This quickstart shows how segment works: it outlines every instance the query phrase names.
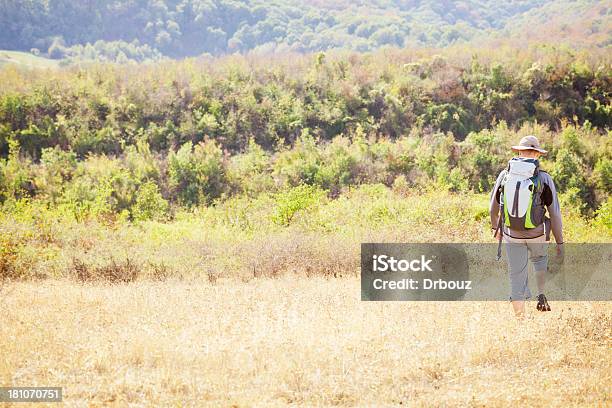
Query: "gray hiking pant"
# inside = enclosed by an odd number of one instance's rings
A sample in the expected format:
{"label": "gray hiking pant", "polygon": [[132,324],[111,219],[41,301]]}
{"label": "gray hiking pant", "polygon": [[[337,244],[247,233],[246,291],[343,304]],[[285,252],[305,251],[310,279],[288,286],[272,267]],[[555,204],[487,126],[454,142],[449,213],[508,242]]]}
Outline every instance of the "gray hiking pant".
{"label": "gray hiking pant", "polygon": [[508,260],[508,268],[511,287],[511,291],[510,300],[524,300],[531,297],[531,293],[528,286],[528,261],[532,262],[536,274],[541,274],[546,272],[548,261],[547,251],[548,249],[548,243],[542,235],[542,238],[526,239],[504,238],[506,242],[506,252]]}

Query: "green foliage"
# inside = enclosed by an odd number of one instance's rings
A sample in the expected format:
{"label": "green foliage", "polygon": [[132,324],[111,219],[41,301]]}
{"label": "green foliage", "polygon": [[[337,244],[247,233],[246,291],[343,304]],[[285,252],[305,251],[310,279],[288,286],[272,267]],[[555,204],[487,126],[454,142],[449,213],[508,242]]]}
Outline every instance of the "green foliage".
{"label": "green foliage", "polygon": [[186,205],[209,204],[216,198],[220,197],[226,186],[226,165],[221,149],[218,144],[213,141],[208,140],[195,146],[190,142],[186,143],[176,152],[172,152],[168,159],[168,178],[170,187],[180,203]]}
{"label": "green foliage", "polygon": [[[111,158],[104,156],[90,156],[84,161],[78,163],[70,179],[64,182],[62,195],[58,203],[69,210],[78,220],[94,217],[115,218],[118,214],[119,218],[128,218],[130,210],[138,203],[139,193],[144,184],[144,196],[140,197],[139,209],[144,212],[148,211],[148,206],[163,208],[163,203],[151,191],[151,184],[155,184],[155,193],[160,191],[155,177],[159,177],[159,170],[156,166],[156,162],[145,154],[141,155],[135,149],[122,159]],[[146,200],[160,201],[159,204],[147,203]]]}
{"label": "green foliage", "polygon": [[475,50],[471,62],[452,55],[441,55],[405,50],[391,54],[351,55],[328,52],[323,59],[310,56],[275,61],[254,57],[252,62],[240,56],[216,60],[212,66],[188,61],[124,67],[96,64],[81,70],[62,70],[39,75],[0,70],[0,81],[7,84],[0,94],[0,156],[8,156],[8,139],[19,141],[22,153],[38,161],[43,148],[59,146],[76,152],[81,160],[89,154],[120,155],[140,141],[147,142],[153,152],[176,150],[186,142],[198,143],[205,138],[215,140],[222,149],[234,153],[244,151],[251,139],[269,152],[293,145],[303,132],[320,141],[329,141],[340,135],[350,139],[387,137],[397,139],[412,133],[433,132],[450,133],[459,141],[471,133],[489,129],[504,121],[511,130],[536,120],[552,129],[560,129],[571,123],[588,125],[600,132],[612,121],[612,116],[600,110],[587,109],[591,99],[605,105],[610,98],[610,74],[605,59],[595,56],[581,58],[585,66],[576,74],[575,56],[557,48],[511,56]]}
{"label": "green foliage", "polygon": [[337,137],[322,149],[318,147],[313,137],[305,131],[297,141],[294,148],[279,154],[274,164],[274,172],[284,185],[295,186],[302,184],[315,185],[332,192],[332,194],[337,194],[343,186],[348,186],[355,182],[357,175],[358,158],[355,146],[347,138]]}
{"label": "green foliage", "polygon": [[[390,50],[364,55],[331,52],[288,58],[235,57],[214,59],[211,64],[194,61],[164,62],[154,65],[121,66],[106,64],[44,72],[2,69],[0,77],[0,202],[11,204],[25,198],[67,211],[78,219],[165,219],[170,208],[209,206],[237,196],[256,197],[305,185],[323,191],[333,199],[356,186],[379,183],[408,196],[413,189],[487,192],[512,155],[508,147],[527,134],[535,134],[550,153],[542,160],[543,169],[550,172],[569,205],[590,217],[609,198],[611,169],[610,118],[604,109],[591,109],[595,100],[609,105],[610,83],[607,55],[574,54],[570,51],[552,47],[523,51],[474,50],[470,59],[447,52],[438,55],[428,51]],[[361,37],[384,27],[355,20],[354,30]],[[398,214],[380,209],[372,210],[376,219],[389,220]],[[550,109],[544,122],[539,109],[546,104]],[[293,216],[279,216],[281,225]]]}
{"label": "green foliage", "polygon": [[149,181],[140,186],[136,194],[136,201],[131,210],[134,219],[138,221],[155,220],[162,220],[165,216],[168,210],[168,203],[162,196],[157,185],[153,182]]}
{"label": "green foliage", "polygon": [[85,157],[87,153],[101,154],[102,153],[118,153],[120,150],[120,144],[121,140],[119,132],[110,127],[102,127],[101,129],[89,130],[84,129],[76,133],[74,138],[71,141],[73,150],[81,157]]}
{"label": "green foliage", "polygon": [[107,216],[118,210],[113,204],[112,195],[112,186],[110,180],[107,179],[94,182],[85,177],[78,177],[66,187],[62,200],[63,205],[74,217],[77,221],[82,221],[92,216],[96,217]]}
{"label": "green foliage", "polygon": [[597,162],[595,166],[594,171],[596,178],[596,183],[597,187],[607,194],[612,194],[612,159],[605,157],[601,157]]}
{"label": "green foliage", "polygon": [[336,137],[324,150],[322,160],[322,164],[319,168],[315,177],[315,183],[324,189],[329,190],[334,194],[338,193],[343,186],[349,186],[354,183],[356,176],[358,160],[348,139],[340,137]]}
{"label": "green foliage", "polygon": [[499,169],[504,167],[505,163],[504,156],[510,141],[505,140],[503,132],[495,130],[502,130],[503,126],[491,131],[484,131],[477,133],[470,133],[463,143],[461,143],[461,158],[460,160],[462,173],[467,176],[467,183],[469,187],[476,191],[483,192],[489,191],[493,188]]}
{"label": "green foliage", "polygon": [[35,184],[37,188],[37,194],[54,203],[62,196],[64,187],[66,182],[70,181],[77,167],[77,160],[75,152],[62,150],[57,146],[53,148],[45,148],[42,150],[40,170],[35,180]]}
{"label": "green foliage", "polygon": [[293,148],[279,153],[274,165],[274,175],[279,178],[284,185],[291,186],[297,186],[301,184],[315,185],[321,161],[321,153],[317,147],[315,139],[305,129]]}
{"label": "green foliage", "polygon": [[19,156],[19,143],[14,139],[9,142],[9,156],[7,160],[0,160],[0,203],[9,199],[18,200],[33,195],[34,191],[33,179],[31,162],[27,159]]}
{"label": "green foliage", "polygon": [[556,152],[555,161],[550,171],[552,177],[556,184],[557,189],[562,193],[566,193],[568,202],[585,212],[591,202],[591,195],[590,186],[587,180],[588,175],[587,168],[580,154],[582,147],[577,138],[575,132],[566,132],[562,147]]}
{"label": "green foliage", "polygon": [[260,146],[251,140],[245,153],[236,155],[231,158],[228,168],[228,178],[229,182],[237,191],[250,196],[255,196],[261,193],[270,191],[274,189],[274,181],[270,173],[271,159],[268,153]]}
{"label": "green foliage", "polygon": [[276,211],[272,218],[273,222],[279,225],[286,226],[290,224],[298,212],[308,209],[323,201],[325,197],[325,192],[314,186],[300,185],[279,193],[275,197],[276,207]]}
{"label": "green foliage", "polygon": [[160,181],[162,177],[162,173],[158,159],[151,150],[149,144],[142,140],[137,143],[137,146],[129,146],[126,148],[125,161],[125,165],[136,181],[140,183],[146,180],[151,180]]}
{"label": "green foliage", "polygon": [[426,111],[421,118],[424,124],[432,126],[444,132],[451,132],[461,138],[463,138],[467,133],[469,128],[469,114],[464,109],[453,104],[446,103],[441,105],[433,104],[427,106]]}
{"label": "green foliage", "polygon": [[[65,59],[64,64],[71,64],[96,61],[99,62],[111,62],[123,64],[127,63],[160,61],[162,57],[161,53],[155,48],[147,44],[141,45],[139,41],[135,40],[130,43],[123,41],[108,41],[98,40],[93,43],[88,42],[83,45],[78,44],[67,48],[66,47],[53,50],[49,49],[49,57],[56,59],[61,58]],[[54,51],[56,56],[51,55]]]}
{"label": "green foliage", "polygon": [[612,233],[612,197],[608,196],[607,200],[600,206],[596,212],[596,216],[593,224],[603,227],[607,232]]}

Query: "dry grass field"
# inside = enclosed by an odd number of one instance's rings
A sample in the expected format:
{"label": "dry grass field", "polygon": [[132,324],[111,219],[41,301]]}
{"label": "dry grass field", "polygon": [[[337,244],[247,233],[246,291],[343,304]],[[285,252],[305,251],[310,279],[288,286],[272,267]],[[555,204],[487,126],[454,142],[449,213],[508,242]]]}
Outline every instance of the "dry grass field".
{"label": "dry grass field", "polygon": [[531,301],[526,320],[515,320],[506,302],[402,302],[392,303],[360,302],[358,278],[309,278],[287,275],[276,279],[262,278],[247,282],[227,280],[216,283],[162,282],[138,282],[125,285],[81,284],[64,280],[4,284],[0,301],[0,382],[4,384],[64,386],[65,406],[281,406],[291,404],[315,406],[609,406],[612,402],[612,303],[555,302],[551,313],[537,314]]}
{"label": "dry grass field", "polygon": [[[401,195],[378,188],[365,187],[345,197],[321,203],[296,215],[290,226],[277,226],[270,221],[276,208],[269,200],[233,201],[192,213],[179,214],[172,222],[129,223],[75,222],[40,207],[25,207],[16,213],[0,212],[0,269],[8,279],[0,280],[0,384],[18,386],[63,386],[66,406],[447,406],[612,406],[612,302],[552,302],[553,312],[539,315],[531,301],[526,319],[517,321],[506,302],[362,302],[358,273],[360,242],[491,242],[485,195],[462,196],[436,192],[425,195]],[[612,231],[606,224],[585,220],[566,210],[568,242],[611,242]],[[418,222],[427,213],[434,225]]]}

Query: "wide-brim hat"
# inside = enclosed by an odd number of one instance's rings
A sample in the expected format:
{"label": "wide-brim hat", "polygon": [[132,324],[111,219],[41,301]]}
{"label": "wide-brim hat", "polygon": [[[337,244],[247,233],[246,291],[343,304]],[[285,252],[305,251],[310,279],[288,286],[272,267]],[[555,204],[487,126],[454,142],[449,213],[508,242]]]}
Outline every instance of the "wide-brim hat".
{"label": "wide-brim hat", "polygon": [[520,140],[519,144],[511,147],[513,151],[535,150],[543,154],[547,154],[547,151],[541,148],[539,141],[534,135],[529,135],[524,137]]}

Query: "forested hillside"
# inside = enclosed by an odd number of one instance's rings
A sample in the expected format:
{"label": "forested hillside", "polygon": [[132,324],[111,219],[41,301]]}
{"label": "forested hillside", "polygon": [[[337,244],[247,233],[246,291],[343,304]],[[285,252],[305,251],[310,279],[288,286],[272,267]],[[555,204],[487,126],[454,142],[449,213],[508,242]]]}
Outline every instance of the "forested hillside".
{"label": "forested hillside", "polygon": [[[285,0],[121,0],[110,2],[102,0],[75,1],[57,0],[0,0],[0,49],[31,51],[56,59],[129,61],[157,60],[162,56],[175,57],[196,56],[205,53],[216,55],[241,51],[318,51],[339,48],[361,51],[368,51],[384,46],[443,46],[468,41],[489,41],[493,38],[538,39],[565,41],[575,44],[606,46],[610,44],[612,9],[607,1],[533,0],[496,1],[492,0],[435,1],[431,0],[325,1],[312,0],[304,2]],[[532,30],[536,21],[537,31]]]}

